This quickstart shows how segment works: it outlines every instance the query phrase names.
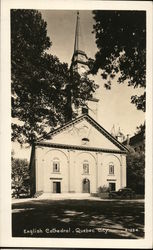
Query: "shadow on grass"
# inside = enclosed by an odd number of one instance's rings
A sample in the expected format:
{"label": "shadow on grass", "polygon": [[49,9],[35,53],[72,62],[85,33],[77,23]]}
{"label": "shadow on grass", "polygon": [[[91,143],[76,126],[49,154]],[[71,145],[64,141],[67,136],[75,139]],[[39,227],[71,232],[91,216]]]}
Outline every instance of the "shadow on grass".
{"label": "shadow on grass", "polygon": [[37,200],[33,201],[25,202],[17,204],[13,204],[12,209],[12,237],[38,237],[79,238],[120,238],[134,239],[144,237],[144,204],[141,202],[131,201],[133,202],[123,201],[104,201],[82,200]]}

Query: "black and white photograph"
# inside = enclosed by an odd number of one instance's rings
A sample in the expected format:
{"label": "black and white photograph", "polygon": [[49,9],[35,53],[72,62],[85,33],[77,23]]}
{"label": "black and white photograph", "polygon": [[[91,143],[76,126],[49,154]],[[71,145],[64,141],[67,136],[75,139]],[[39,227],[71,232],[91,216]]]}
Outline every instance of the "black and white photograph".
{"label": "black and white photograph", "polygon": [[[103,7],[102,0],[99,7],[87,7],[94,1],[83,1],[84,7],[80,4],[72,8],[62,7],[55,8],[52,4],[45,8],[41,5],[34,8],[29,4],[17,8],[15,4],[9,9],[10,39],[10,49],[9,53],[10,61],[10,101],[10,131],[9,174],[10,225],[9,232],[12,240],[29,240],[42,239],[85,240],[132,240],[136,243],[148,239],[148,231],[149,221],[146,217],[147,206],[151,207],[152,197],[150,180],[148,176],[152,174],[151,152],[148,145],[150,140],[148,134],[152,135],[151,115],[147,115],[151,109],[152,92],[149,98],[148,93],[151,89],[148,74],[148,41],[147,37],[148,21],[148,5],[144,8],[139,8],[139,0],[136,4],[137,8],[111,8],[111,2],[109,1],[110,8]],[[152,228],[150,220],[150,233]],[[150,205],[148,200],[150,193]]]}

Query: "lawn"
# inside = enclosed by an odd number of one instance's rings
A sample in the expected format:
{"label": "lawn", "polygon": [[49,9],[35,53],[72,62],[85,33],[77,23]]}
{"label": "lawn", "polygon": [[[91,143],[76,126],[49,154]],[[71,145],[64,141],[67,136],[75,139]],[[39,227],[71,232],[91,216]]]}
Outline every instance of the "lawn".
{"label": "lawn", "polygon": [[57,238],[99,238],[138,239],[144,237],[144,203],[141,201],[123,201],[117,200],[113,201],[91,200],[73,200],[69,199],[65,200],[44,200],[36,200],[19,203],[14,203],[12,206],[12,237],[32,237]]}

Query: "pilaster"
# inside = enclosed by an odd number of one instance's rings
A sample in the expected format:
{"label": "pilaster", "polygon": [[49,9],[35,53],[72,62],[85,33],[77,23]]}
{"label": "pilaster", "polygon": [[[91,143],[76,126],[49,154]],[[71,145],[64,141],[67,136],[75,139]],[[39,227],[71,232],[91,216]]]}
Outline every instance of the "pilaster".
{"label": "pilaster", "polygon": [[68,170],[69,174],[68,183],[68,192],[73,193],[75,192],[75,150],[68,150]]}
{"label": "pilaster", "polygon": [[97,180],[98,180],[97,187],[98,189],[101,185],[102,187],[103,179],[103,153],[98,153],[98,163],[97,161],[98,165],[97,163],[98,167],[97,165],[98,169],[98,173]]}
{"label": "pilaster", "polygon": [[126,161],[126,155],[122,155],[122,164],[121,169],[122,167],[122,173],[121,177],[122,181],[122,187],[126,187],[127,183],[127,176]]}

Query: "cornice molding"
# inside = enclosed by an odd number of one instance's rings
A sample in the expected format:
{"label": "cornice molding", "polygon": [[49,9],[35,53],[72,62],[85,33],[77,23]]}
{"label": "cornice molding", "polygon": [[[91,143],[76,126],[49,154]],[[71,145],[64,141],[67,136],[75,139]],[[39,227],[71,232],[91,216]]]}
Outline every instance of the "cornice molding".
{"label": "cornice molding", "polygon": [[125,154],[127,153],[126,151],[118,150],[114,150],[101,148],[91,147],[80,146],[74,145],[61,144],[53,143],[42,142],[39,142],[35,143],[35,146],[39,146],[48,147],[55,148],[66,149],[70,149],[84,151],[100,152],[109,153],[121,154]]}

